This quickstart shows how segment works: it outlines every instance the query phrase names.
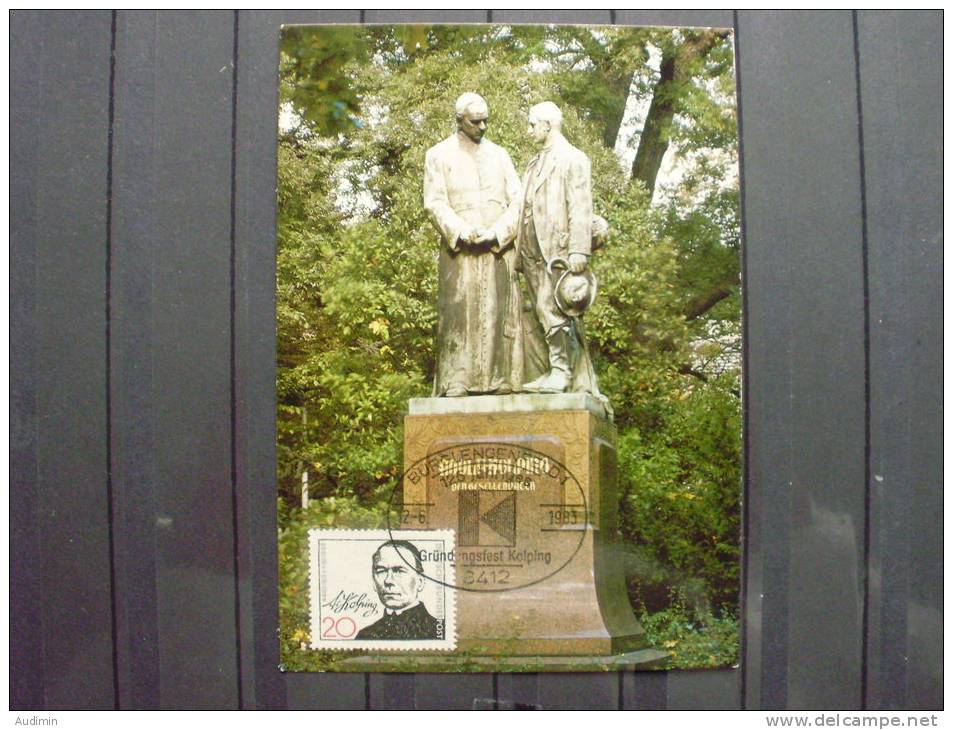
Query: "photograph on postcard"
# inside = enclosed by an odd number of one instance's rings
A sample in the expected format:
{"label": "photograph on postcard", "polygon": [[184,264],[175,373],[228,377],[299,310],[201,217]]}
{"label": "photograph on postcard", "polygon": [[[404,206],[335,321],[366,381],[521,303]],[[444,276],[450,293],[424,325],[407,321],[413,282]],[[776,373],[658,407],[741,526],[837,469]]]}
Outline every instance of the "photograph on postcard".
{"label": "photograph on postcard", "polygon": [[719,28],[475,24],[286,26],[282,29],[278,118],[277,391],[280,642],[282,667],[290,671],[603,671],[608,668],[715,668],[738,663],[742,465],[742,346],[738,140],[733,33]]}

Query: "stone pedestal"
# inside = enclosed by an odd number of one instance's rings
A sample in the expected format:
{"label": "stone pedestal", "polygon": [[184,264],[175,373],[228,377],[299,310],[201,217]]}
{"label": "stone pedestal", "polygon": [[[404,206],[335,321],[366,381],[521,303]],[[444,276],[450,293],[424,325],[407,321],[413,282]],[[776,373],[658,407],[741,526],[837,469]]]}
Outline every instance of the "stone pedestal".
{"label": "stone pedestal", "polygon": [[[452,528],[457,531],[456,564],[458,651],[474,656],[599,657],[645,649],[644,633],[632,614],[626,595],[622,561],[617,558],[616,435],[615,426],[605,418],[601,404],[587,394],[521,395],[411,400],[405,428],[403,504],[406,527]],[[641,659],[657,659],[664,654],[649,651]]]}

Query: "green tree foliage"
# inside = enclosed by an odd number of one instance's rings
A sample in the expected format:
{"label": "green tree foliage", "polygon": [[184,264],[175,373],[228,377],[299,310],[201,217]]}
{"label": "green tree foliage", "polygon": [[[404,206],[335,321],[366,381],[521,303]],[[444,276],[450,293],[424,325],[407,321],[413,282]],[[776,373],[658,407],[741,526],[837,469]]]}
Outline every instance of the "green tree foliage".
{"label": "green tree foliage", "polygon": [[293,47],[295,52],[281,54],[280,85],[281,98],[292,103],[301,116],[316,133],[326,135],[348,131],[361,124],[358,116],[360,109],[360,89],[353,85],[351,76],[345,67],[350,63],[366,61],[370,50],[364,29],[353,26],[341,26],[333,33],[315,33],[305,27],[291,27],[284,30],[283,39],[286,47]]}
{"label": "green tree foliage", "polygon": [[[312,507],[282,510],[282,612],[296,631],[282,634],[289,649],[302,640],[307,605],[293,588],[306,578],[300,556],[307,524],[358,525],[378,520],[402,465],[402,420],[408,398],[430,395],[435,359],[437,236],[421,205],[425,149],[454,132],[453,103],[461,92],[474,89],[487,98],[491,112],[489,137],[508,150],[520,171],[536,153],[526,134],[526,111],[533,103],[553,99],[565,113],[564,133],[592,159],[595,208],[613,228],[609,244],[592,258],[601,294],[585,321],[602,387],[614,406],[619,433],[621,530],[631,547],[630,594],[639,609],[675,611],[669,624],[652,627],[666,642],[685,625],[703,625],[674,610],[678,607],[732,623],[738,596],[740,493],[740,377],[739,228],[731,44],[725,33],[649,29],[519,26],[346,26],[286,29],[281,54],[282,127],[279,144],[278,369],[279,484],[284,505],[300,504],[301,474],[308,473]],[[614,152],[629,95],[651,98],[646,126],[656,125],[653,156],[674,147],[683,158],[679,187],[656,194],[654,177],[626,169]],[[653,47],[663,60],[659,71],[646,65]]]}

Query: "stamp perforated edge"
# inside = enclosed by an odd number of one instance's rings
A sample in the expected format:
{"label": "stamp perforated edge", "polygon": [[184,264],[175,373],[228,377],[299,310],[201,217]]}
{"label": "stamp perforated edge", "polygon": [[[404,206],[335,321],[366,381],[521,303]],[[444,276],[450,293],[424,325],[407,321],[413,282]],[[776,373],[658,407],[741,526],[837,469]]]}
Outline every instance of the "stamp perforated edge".
{"label": "stamp perforated edge", "polygon": [[455,565],[446,561],[444,581],[450,585],[443,585],[437,581],[431,581],[443,594],[445,601],[444,638],[437,640],[384,640],[322,641],[320,635],[315,608],[320,600],[320,571],[315,559],[322,539],[371,539],[385,542],[395,538],[413,541],[423,539],[446,539],[447,551],[455,549],[455,529],[389,531],[385,528],[370,529],[310,528],[308,541],[309,583],[309,625],[311,636],[310,648],[314,650],[351,651],[374,650],[399,653],[417,651],[452,651],[456,649],[457,641],[456,612],[456,591],[452,587],[455,580]]}

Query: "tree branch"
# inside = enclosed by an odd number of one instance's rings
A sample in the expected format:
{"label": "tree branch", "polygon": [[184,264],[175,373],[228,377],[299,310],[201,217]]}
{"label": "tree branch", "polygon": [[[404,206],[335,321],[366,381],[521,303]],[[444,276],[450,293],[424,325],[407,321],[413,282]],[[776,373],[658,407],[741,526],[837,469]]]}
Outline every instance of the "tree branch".
{"label": "tree branch", "polygon": [[[694,368],[689,364],[683,364],[679,366],[677,371],[681,374],[694,377],[704,383],[709,383],[709,377],[704,373]],[[731,388],[730,393],[736,397],[740,398],[741,394],[740,390],[736,388]]]}
{"label": "tree branch", "polygon": [[721,301],[731,295],[735,289],[728,287],[719,288],[693,300],[686,309],[684,315],[687,322],[696,319],[706,313]]}
{"label": "tree branch", "polygon": [[679,366],[678,371],[680,374],[693,376],[706,384],[709,380],[708,376],[701,372],[695,369],[690,365],[686,363]]}

